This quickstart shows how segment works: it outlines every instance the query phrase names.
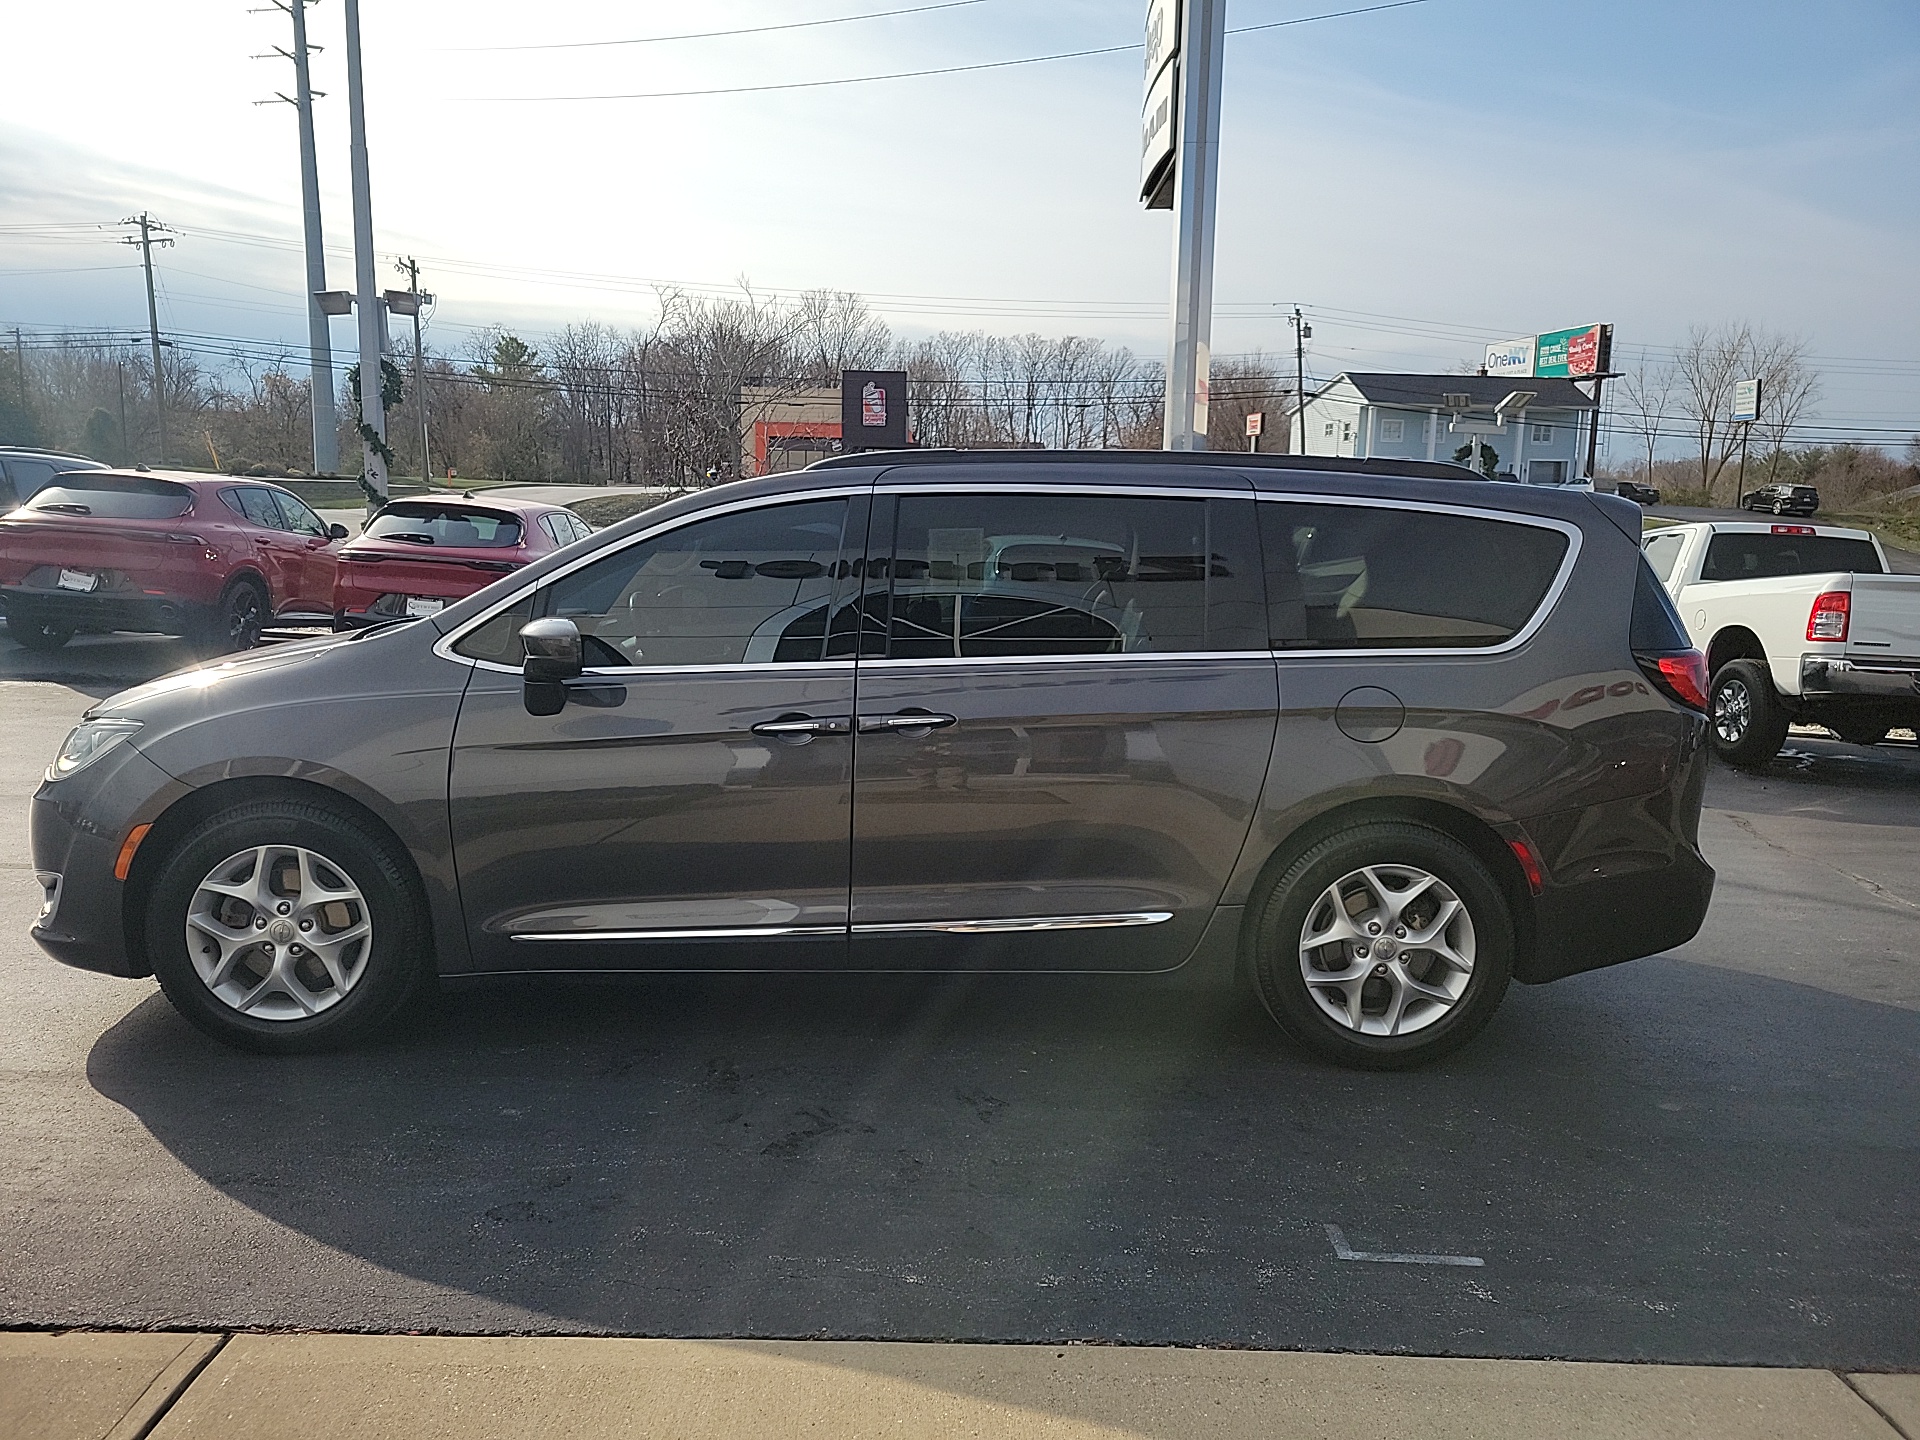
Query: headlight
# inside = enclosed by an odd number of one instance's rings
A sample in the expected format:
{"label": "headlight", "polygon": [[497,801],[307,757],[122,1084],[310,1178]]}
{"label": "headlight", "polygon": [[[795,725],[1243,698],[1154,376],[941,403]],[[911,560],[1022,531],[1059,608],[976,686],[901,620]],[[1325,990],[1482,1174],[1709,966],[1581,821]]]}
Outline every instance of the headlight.
{"label": "headlight", "polygon": [[58,780],[71,775],[94,761],[142,727],[140,721],[124,718],[104,718],[84,721],[69,733],[47,774],[48,780]]}

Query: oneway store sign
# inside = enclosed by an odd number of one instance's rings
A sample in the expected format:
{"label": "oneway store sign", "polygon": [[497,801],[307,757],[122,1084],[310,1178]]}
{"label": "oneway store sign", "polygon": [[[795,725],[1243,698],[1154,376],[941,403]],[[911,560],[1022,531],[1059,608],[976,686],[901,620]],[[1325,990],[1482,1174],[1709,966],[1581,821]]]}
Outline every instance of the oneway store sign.
{"label": "oneway store sign", "polygon": [[1536,336],[1501,342],[1486,347],[1485,370],[1489,376],[1550,377],[1583,378],[1605,373],[1610,366],[1611,325],[1597,324],[1543,333]]}
{"label": "oneway store sign", "polygon": [[1141,200],[1150,208],[1172,208],[1173,161],[1176,142],[1175,109],[1180,0],[1150,0],[1146,16],[1144,92],[1142,124]]}

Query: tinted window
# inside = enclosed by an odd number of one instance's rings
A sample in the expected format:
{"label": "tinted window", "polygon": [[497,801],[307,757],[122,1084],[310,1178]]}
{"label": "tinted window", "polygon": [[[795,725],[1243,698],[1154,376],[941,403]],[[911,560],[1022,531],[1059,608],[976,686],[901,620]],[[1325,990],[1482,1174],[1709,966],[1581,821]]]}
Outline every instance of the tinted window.
{"label": "tinted window", "polygon": [[540,526],[552,542],[557,546],[562,546],[570,542],[572,537],[569,526],[563,535],[563,522],[559,516],[550,513],[539,517]]}
{"label": "tinted window", "polygon": [[842,557],[848,502],[836,499],[739,512],[693,523],[620,550],[552,583],[543,593],[540,614],[572,618],[588,641],[588,664],[595,666],[655,666],[818,661],[825,653],[827,619],[836,585],[850,577],[851,567]]}
{"label": "tinted window", "polygon": [[224,502],[251,523],[268,528],[281,529],[284,523],[270,491],[249,486],[248,488],[224,490],[221,495]]}
{"label": "tinted window", "polygon": [[116,519],[169,519],[187,514],[193,504],[190,490],[168,482],[127,477],[83,478],[69,474],[57,485],[47,487],[31,498],[28,509]]}
{"label": "tinted window", "polygon": [[1635,596],[1630,625],[1630,648],[1639,653],[1660,653],[1689,649],[1692,643],[1668,593],[1656,577],[1653,568],[1644,563],[1637,568]]}
{"label": "tinted window", "polygon": [[1644,543],[1643,552],[1655,575],[1663,582],[1670,578],[1684,543],[1684,536],[1677,533],[1654,535]]}
{"label": "tinted window", "polygon": [[1172,652],[1263,648],[1251,502],[1142,497],[977,494],[900,497],[887,571],[888,591],[869,598],[868,611],[890,659]]}
{"label": "tinted window", "polygon": [[1264,502],[1260,506],[1271,640],[1275,649],[1418,648],[1482,647],[1502,643],[1524,627],[1541,604],[1565,557],[1569,541],[1562,533],[1533,525],[1398,508]]}
{"label": "tinted window", "polygon": [[364,532],[368,537],[420,545],[459,548],[510,548],[520,544],[521,526],[517,519],[500,511],[401,502],[389,505],[369,521]]}
{"label": "tinted window", "polygon": [[1748,532],[1721,532],[1711,536],[1700,578],[1704,581],[1725,581],[1779,577],[1835,571],[1874,574],[1883,573],[1879,558],[1870,541],[1845,537]]}
{"label": "tinted window", "polygon": [[52,482],[57,468],[47,461],[11,459],[6,462],[6,469],[13,482],[15,494],[22,498],[29,498],[39,490]]}

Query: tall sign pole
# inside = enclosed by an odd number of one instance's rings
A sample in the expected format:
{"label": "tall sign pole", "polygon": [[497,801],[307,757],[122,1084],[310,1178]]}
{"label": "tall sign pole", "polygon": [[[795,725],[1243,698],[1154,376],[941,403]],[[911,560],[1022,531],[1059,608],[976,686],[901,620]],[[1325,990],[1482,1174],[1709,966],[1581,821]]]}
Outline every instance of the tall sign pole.
{"label": "tall sign pole", "polygon": [[385,503],[390,493],[387,467],[383,452],[386,441],[382,398],[383,302],[376,285],[361,55],[359,0],[345,0],[350,155],[359,350],[359,391],[363,460],[369,513]]}
{"label": "tall sign pole", "polygon": [[1143,199],[1149,208],[1171,208],[1175,213],[1170,341],[1163,446],[1170,451],[1206,450],[1208,441],[1211,320],[1221,92],[1226,0],[1151,0],[1146,20],[1147,87],[1143,131]]}
{"label": "tall sign pole", "polygon": [[309,320],[313,467],[315,474],[333,474],[339,466],[339,448],[329,322],[317,296],[327,289],[309,59],[304,9],[309,0],[285,0],[292,21],[302,188]]}

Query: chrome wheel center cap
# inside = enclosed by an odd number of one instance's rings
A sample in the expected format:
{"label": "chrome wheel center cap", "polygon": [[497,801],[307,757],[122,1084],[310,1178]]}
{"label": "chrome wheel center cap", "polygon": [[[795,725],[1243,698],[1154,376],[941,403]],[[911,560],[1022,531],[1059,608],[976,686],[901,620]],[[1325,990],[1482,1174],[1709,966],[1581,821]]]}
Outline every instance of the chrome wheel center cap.
{"label": "chrome wheel center cap", "polygon": [[1382,938],[1375,941],[1374,950],[1376,956],[1382,959],[1389,959],[1394,956],[1398,948],[1393,940]]}
{"label": "chrome wheel center cap", "polygon": [[294,925],[290,921],[283,918],[272,921],[267,930],[268,936],[275,942],[281,944],[291,943],[296,933]]}

